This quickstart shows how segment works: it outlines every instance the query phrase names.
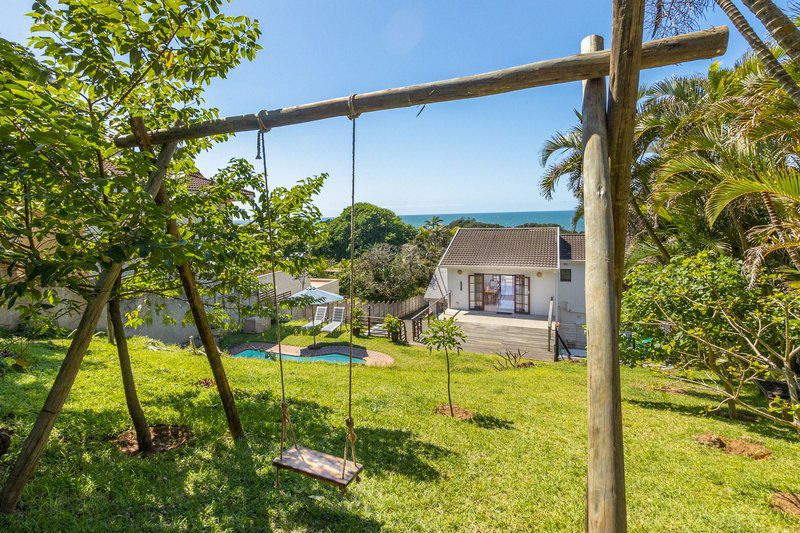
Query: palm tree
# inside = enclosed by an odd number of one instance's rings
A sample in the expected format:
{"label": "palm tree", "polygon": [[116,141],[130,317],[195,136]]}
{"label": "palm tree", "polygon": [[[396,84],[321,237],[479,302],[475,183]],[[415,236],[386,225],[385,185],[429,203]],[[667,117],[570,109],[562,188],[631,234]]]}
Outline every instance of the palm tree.
{"label": "palm tree", "polygon": [[749,10],[755,14],[778,44],[783,48],[796,63],[800,64],[800,31],[791,19],[771,0],[741,0]]}
{"label": "palm tree", "polygon": [[437,215],[433,215],[432,217],[423,224],[423,227],[430,230],[437,229],[443,225],[443,219]]}
{"label": "palm tree", "polygon": [[[552,195],[561,178],[567,178],[567,187],[573,194],[578,202],[573,222],[573,228],[583,215],[582,127],[579,123],[565,132],[557,132],[547,140],[540,152],[540,162],[546,168],[539,181],[540,192],[546,199],[552,199]],[[634,219],[647,235],[653,246],[650,256],[654,256],[665,262],[669,261],[670,253],[657,233],[654,225],[642,209],[643,200],[649,193],[649,185],[652,168],[648,146],[652,140],[649,134],[637,136],[634,146],[634,156],[632,166],[632,181],[629,207]]]}
{"label": "palm tree", "polygon": [[[776,80],[779,85],[799,108],[800,106],[800,88],[777,59],[765,42],[761,39],[736,6],[731,0],[714,0],[731,21],[739,33],[743,36],[770,76]],[[653,28],[653,34],[676,33],[694,28],[712,4],[710,0],[653,0],[650,4],[648,21]],[[786,22],[776,13],[783,13],[769,0],[744,2],[765,24],[779,44],[787,46],[791,57],[800,56],[800,52],[797,47],[797,30],[788,33]],[[772,10],[768,4],[772,4]]]}

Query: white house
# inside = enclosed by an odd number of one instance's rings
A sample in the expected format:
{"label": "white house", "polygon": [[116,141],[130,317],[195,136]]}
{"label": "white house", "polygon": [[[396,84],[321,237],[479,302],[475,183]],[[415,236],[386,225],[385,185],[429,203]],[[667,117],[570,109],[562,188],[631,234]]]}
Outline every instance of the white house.
{"label": "white house", "polygon": [[[442,258],[425,294],[426,299],[439,313],[447,309],[508,315],[519,318],[559,321],[563,324],[585,324],[585,234],[562,234],[558,226],[534,228],[462,228],[457,231]],[[551,299],[553,303],[552,317],[550,313]]]}

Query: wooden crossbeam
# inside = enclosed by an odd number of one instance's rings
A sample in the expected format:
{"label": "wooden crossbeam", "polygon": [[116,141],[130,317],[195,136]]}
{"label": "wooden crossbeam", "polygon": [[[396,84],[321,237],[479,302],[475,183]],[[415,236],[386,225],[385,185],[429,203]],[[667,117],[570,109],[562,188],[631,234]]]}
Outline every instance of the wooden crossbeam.
{"label": "wooden crossbeam", "polygon": [[[603,77],[609,74],[611,55],[610,49],[594,52],[578,54],[480,74],[428,83],[359,94],[353,98],[353,107],[356,114],[493,95],[536,87]],[[349,96],[334,99],[245,115],[156,130],[149,133],[150,142],[154,145],[170,142],[260,129],[259,119],[266,129],[350,115]],[[641,69],[648,69],[719,56],[727,50],[728,29],[724,26],[648,42],[642,46]],[[115,144],[119,147],[133,147],[139,143],[133,134],[116,137]]]}

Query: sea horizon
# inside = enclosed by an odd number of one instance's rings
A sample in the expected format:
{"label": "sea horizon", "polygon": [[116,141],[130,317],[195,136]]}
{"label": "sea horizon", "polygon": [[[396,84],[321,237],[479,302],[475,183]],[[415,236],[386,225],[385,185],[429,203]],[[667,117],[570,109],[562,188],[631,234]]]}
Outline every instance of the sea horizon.
{"label": "sea horizon", "polygon": [[551,211],[524,211],[502,212],[466,213],[442,213],[398,215],[404,222],[416,227],[420,227],[433,216],[440,217],[445,225],[459,218],[473,218],[477,221],[486,223],[499,224],[506,227],[514,227],[531,222],[535,223],[559,225],[566,229],[580,231],[584,230],[583,219],[579,220],[577,226],[573,228],[572,220],[576,210],[555,210]]}

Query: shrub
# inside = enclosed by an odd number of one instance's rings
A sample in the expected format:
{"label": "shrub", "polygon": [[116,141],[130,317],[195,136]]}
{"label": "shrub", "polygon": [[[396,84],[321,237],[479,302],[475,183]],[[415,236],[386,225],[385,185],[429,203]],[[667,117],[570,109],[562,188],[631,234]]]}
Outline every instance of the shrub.
{"label": "shrub", "polygon": [[387,314],[384,321],[384,326],[390,339],[395,342],[399,341],[403,325],[402,321],[398,318],[390,314]]}

